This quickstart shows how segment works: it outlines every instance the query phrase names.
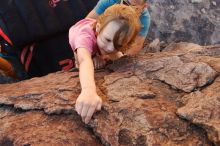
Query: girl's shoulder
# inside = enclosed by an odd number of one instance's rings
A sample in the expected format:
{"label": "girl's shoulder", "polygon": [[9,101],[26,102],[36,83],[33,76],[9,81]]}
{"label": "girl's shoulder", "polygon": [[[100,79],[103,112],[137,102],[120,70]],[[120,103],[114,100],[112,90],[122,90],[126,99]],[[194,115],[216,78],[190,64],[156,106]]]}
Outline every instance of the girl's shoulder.
{"label": "girl's shoulder", "polygon": [[71,28],[71,35],[73,38],[77,38],[80,35],[84,36],[85,38],[85,36],[93,38],[95,37],[95,33],[93,28],[93,24],[97,21],[94,19],[88,18],[84,18],[86,19],[83,19],[79,21],[74,25]]}
{"label": "girl's shoulder", "polygon": [[76,29],[79,30],[90,29],[92,27],[92,23],[93,24],[97,21],[95,19],[89,18],[85,18],[79,21],[73,26],[75,30]]}

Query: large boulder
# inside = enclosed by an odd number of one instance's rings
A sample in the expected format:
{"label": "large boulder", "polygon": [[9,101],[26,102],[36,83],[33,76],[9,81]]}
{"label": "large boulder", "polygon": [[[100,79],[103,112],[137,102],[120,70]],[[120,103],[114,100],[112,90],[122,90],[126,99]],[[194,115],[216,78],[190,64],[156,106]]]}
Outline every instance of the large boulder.
{"label": "large boulder", "polygon": [[75,101],[80,92],[80,84],[77,72],[58,72],[39,78],[35,78],[12,84],[4,84],[0,85],[0,145],[96,145],[129,146],[166,145],[171,146],[202,145],[206,146],[219,145],[220,140],[219,135],[220,131],[219,126],[220,120],[219,101],[219,78],[220,68],[219,64],[220,46],[215,46],[203,47],[195,44],[185,43],[174,43],[165,48],[163,52],[143,54],[132,58],[126,57],[120,59],[107,66],[106,69],[96,71],[96,76],[97,92],[104,101],[102,110],[96,113],[88,125],[83,124],[80,118],[75,111]]}

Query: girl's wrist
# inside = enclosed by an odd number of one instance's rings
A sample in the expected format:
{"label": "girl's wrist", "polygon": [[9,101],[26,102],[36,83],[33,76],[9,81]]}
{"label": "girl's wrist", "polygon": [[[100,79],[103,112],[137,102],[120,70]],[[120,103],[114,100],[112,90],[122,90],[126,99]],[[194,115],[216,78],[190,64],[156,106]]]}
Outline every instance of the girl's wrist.
{"label": "girl's wrist", "polygon": [[86,87],[82,87],[82,92],[96,92],[96,87],[94,86],[84,86]]}

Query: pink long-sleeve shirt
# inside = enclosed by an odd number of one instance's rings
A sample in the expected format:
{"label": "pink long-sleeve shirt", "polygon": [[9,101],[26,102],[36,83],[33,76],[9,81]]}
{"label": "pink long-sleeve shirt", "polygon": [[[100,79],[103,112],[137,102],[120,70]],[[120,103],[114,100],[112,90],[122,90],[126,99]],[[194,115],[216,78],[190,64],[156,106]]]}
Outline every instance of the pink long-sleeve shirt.
{"label": "pink long-sleeve shirt", "polygon": [[96,53],[97,49],[97,41],[95,33],[92,26],[96,21],[95,19],[87,18],[85,18],[78,22],[70,28],[69,33],[69,42],[74,52],[79,48],[84,48],[88,49],[88,50],[92,55]]}

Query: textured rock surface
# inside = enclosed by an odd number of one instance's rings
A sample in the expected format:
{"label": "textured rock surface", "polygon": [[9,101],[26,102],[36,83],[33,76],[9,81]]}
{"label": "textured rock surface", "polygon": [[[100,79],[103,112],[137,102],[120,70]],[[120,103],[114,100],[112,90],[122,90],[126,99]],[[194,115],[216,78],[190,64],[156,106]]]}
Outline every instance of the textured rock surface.
{"label": "textured rock surface", "polygon": [[24,110],[44,110],[45,112],[49,114],[54,113],[58,113],[57,114],[62,112],[67,113],[72,113],[73,111],[73,106],[78,92],[79,94],[80,90],[77,86],[79,83],[77,79],[70,76],[66,76],[66,75],[61,76],[54,74],[52,74],[48,75],[46,79],[34,78],[30,80],[12,84],[8,84],[4,86],[6,88],[1,89],[1,99],[0,104],[3,104],[12,105],[16,108],[20,108]]}
{"label": "textured rock surface", "polygon": [[[180,119],[176,116],[175,112],[177,108],[175,102],[171,100],[177,97],[177,93],[169,91],[169,86],[164,85],[159,82],[152,82],[148,80],[142,81],[134,76],[127,77],[122,74],[118,73],[116,74],[122,78],[113,80],[111,79],[115,78],[115,75],[109,75],[105,77],[106,81],[104,84],[107,90],[107,95],[110,101],[104,108],[103,112],[96,116],[94,122],[93,120],[90,124],[94,131],[97,136],[101,138],[102,142],[106,145],[118,146],[119,145],[128,146],[139,145],[137,146],[158,145],[178,145],[182,146],[189,145],[208,145],[206,139],[203,134],[200,134],[194,131],[192,127],[186,122]],[[109,79],[112,82],[108,82]]]}
{"label": "textured rock surface", "polygon": [[79,80],[76,73],[68,72],[60,72],[39,78],[35,78],[17,83],[0,85],[0,126],[0,144],[23,145],[65,145],[100,145],[100,140],[102,145],[123,146],[142,146],[153,145],[184,146],[188,145],[203,146],[219,145],[219,114],[219,78],[220,68],[219,61],[220,49],[219,45],[202,47],[196,44],[182,43],[174,43],[165,48],[163,52],[145,54],[131,58],[122,58],[110,65],[104,70],[96,73],[97,89],[99,95],[103,98],[104,102],[103,108],[100,112],[96,113],[90,123],[86,127],[81,121],[79,116],[75,114],[74,107],[75,101],[80,92]]}
{"label": "textured rock surface", "polygon": [[51,116],[46,115],[42,112],[38,111],[21,112],[11,109],[12,108],[1,107],[0,112],[0,145],[3,146],[43,146],[47,145],[50,146],[74,146],[72,145],[81,146],[90,146],[92,145],[101,146],[101,144],[95,137],[91,135],[91,131],[85,128],[83,123],[80,120],[79,116],[73,115],[49,115]]}
{"label": "textured rock surface", "polygon": [[158,38],[161,40],[169,42],[177,41],[175,42],[183,41],[192,42],[197,43],[202,45],[211,44],[215,44],[220,43],[220,0],[183,0],[179,1],[171,0],[149,0],[150,6],[151,22],[150,31],[148,37],[153,39]]}
{"label": "textured rock surface", "polygon": [[220,91],[220,78],[217,78],[215,82],[211,85],[205,89],[201,91],[194,92],[188,95],[185,96],[180,100],[186,105],[179,109],[178,110],[178,114],[182,117],[192,122],[193,123],[202,127],[207,131],[209,137],[216,145],[220,145]]}

